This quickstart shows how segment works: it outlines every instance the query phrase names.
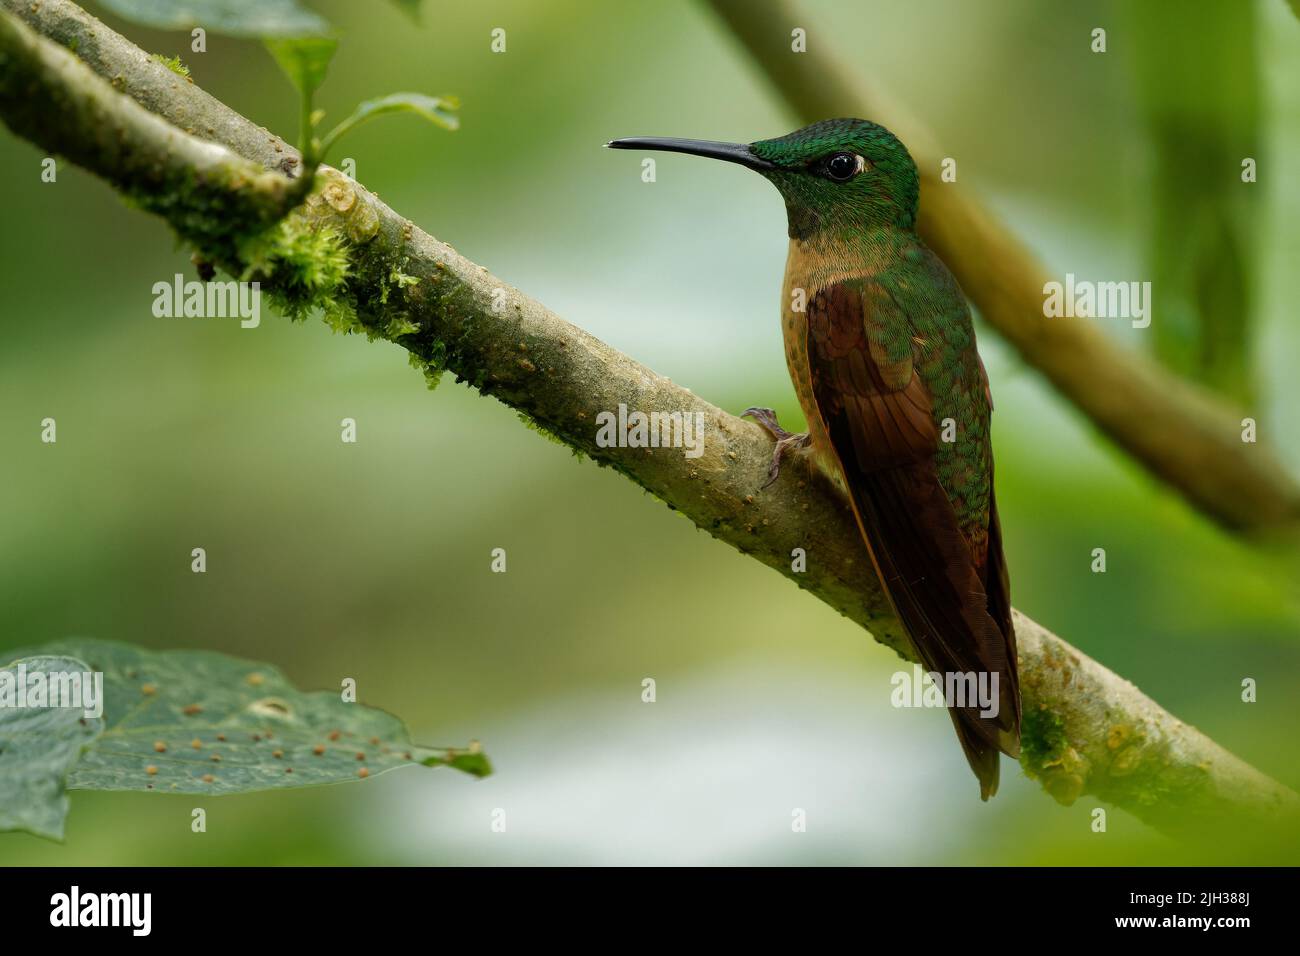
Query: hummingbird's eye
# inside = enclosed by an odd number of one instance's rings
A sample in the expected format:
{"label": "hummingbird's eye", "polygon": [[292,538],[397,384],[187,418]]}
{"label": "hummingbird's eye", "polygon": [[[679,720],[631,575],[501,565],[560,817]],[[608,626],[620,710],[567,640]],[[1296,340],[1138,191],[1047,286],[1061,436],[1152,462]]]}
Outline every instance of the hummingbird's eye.
{"label": "hummingbird's eye", "polygon": [[862,157],[852,153],[842,152],[834,154],[826,160],[825,167],[827,176],[833,180],[843,182],[852,178],[865,168],[865,163]]}

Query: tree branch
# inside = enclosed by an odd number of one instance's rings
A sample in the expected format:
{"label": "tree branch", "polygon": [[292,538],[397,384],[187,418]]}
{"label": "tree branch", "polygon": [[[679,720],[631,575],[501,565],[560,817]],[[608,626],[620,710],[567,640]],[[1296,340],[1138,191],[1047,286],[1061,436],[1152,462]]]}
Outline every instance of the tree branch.
{"label": "tree branch", "polygon": [[812,33],[810,19],[794,0],[707,0],[792,111],[804,123],[837,116],[859,116],[881,121],[909,145],[921,174],[920,234],[951,269],[986,321],[1108,437],[1205,514],[1231,529],[1264,535],[1283,529],[1291,536],[1300,522],[1300,487],[1265,446],[1241,441],[1241,414],[1225,409],[1210,393],[1183,380],[1137,352],[1119,347],[1087,319],[1043,316],[1044,284],[1054,279],[1016,237],[964,187],[939,181],[941,152],[933,145],[933,136],[895,104],[886,102],[834,54],[832,39],[824,32],[813,37],[803,55],[791,52],[791,30],[799,26]]}
{"label": "tree branch", "polygon": [[[565,321],[419,229],[339,172],[324,166],[306,203],[276,229],[339,237],[350,271],[347,282],[327,289],[316,304],[349,316],[356,329],[397,342],[425,363],[444,365],[480,390],[521,411],[561,441],[622,473],[719,539],[771,567],[872,632],[876,639],[909,660],[914,658],[880,588],[846,502],[827,482],[789,466],[775,485],[759,493],[773,446],[762,429],[720,410]],[[288,297],[286,266],[241,260],[250,231],[264,228],[262,211],[279,203],[287,188],[262,172],[295,155],[289,147],[185,81],[177,82],[122,38],[66,0],[45,0],[37,8],[4,0],[5,5],[67,45],[93,52],[87,64],[0,10],[0,119],[45,148],[67,148],[94,172],[118,183],[119,170],[171,164],[176,156],[208,157],[215,148],[161,122],[185,122],[219,142],[222,173],[202,190],[183,190],[152,206],[184,237],[197,242],[217,231],[221,249],[199,248],[233,271],[257,267],[267,287]],[[1059,801],[1068,805],[1085,793],[1121,806],[1165,832],[1204,836],[1228,825],[1274,826],[1300,817],[1300,798],[1169,714],[1129,683],[1017,612],[1025,726],[1022,766]],[[687,460],[678,449],[601,448],[596,445],[596,414],[621,404],[644,412],[702,413],[707,436],[702,457]],[[77,145],[99,143],[104,122],[115,131],[116,151]],[[809,555],[805,574],[791,571],[791,552],[799,547]],[[214,204],[208,188],[225,189],[236,205]],[[143,102],[157,110],[159,122],[145,122]],[[33,100],[53,107],[44,114],[29,107]],[[234,219],[252,209],[249,223]]]}

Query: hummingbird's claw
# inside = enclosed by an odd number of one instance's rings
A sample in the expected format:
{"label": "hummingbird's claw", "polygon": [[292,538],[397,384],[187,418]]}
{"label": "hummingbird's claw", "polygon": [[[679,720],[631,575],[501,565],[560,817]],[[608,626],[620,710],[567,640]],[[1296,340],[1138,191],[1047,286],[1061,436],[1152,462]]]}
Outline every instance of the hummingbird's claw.
{"label": "hummingbird's claw", "polygon": [[750,407],[741,413],[741,417],[748,417],[752,418],[778,441],[790,437],[790,433],[779,425],[776,413],[773,409],[764,407]]}
{"label": "hummingbird's claw", "polygon": [[762,427],[772,435],[776,442],[766,481],[761,487],[765,489],[775,482],[779,475],[783,457],[790,451],[805,448],[809,443],[810,437],[808,433],[793,434],[787,431],[779,425],[775,411],[769,408],[751,407],[742,412],[742,417],[751,417]]}

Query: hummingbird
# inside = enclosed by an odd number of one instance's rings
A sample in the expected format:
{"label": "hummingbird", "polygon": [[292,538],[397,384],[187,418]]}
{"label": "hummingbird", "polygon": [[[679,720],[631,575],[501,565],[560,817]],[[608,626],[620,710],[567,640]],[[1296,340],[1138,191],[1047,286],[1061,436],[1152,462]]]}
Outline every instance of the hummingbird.
{"label": "hummingbird", "polygon": [[[845,493],[878,578],[920,662],[939,683],[963,750],[986,801],[998,790],[1000,753],[1019,756],[1021,710],[1008,574],[994,494],[990,425],[992,398],[966,298],[951,272],[916,234],[920,183],[915,162],[902,142],[883,126],[857,118],[823,120],[777,138],[747,144],[655,137],[622,138],[606,144],[611,148],[676,152],[720,160],[750,168],[777,186],[787,210],[789,245],[782,296],[781,321],[788,369],[809,430],[796,436],[782,428],[770,407],[744,411],[776,440],[765,487],[778,477],[784,457],[805,448],[813,466]],[[987,707],[966,691],[982,677]]]}

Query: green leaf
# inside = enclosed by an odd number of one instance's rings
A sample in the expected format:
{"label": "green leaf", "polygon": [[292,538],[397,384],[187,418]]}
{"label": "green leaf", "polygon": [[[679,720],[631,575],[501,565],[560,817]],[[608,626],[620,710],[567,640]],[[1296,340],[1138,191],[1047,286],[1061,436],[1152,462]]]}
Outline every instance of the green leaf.
{"label": "green leaf", "polygon": [[100,0],[101,4],[126,19],[160,29],[190,29],[202,26],[206,31],[236,36],[259,37],[287,37],[323,34],[330,28],[323,19],[294,0]]}
{"label": "green leaf", "polygon": [[[103,729],[103,719],[85,718],[82,709],[14,706],[18,702],[6,700],[0,707],[0,831],[21,830],[52,839],[61,839],[69,802],[64,786],[66,774],[79,760],[83,751]],[[41,656],[17,661],[0,670],[0,681],[16,689],[20,665],[24,674],[63,672],[80,674],[91,669],[79,659],[56,656]]]}
{"label": "green leaf", "polygon": [[268,39],[263,42],[300,93],[300,115],[299,148],[304,160],[304,175],[313,176],[323,151],[314,136],[314,131],[323,113],[312,109],[314,92],[323,82],[331,59],[337,48],[337,40],[331,37],[303,37],[291,39]]}
{"label": "green leaf", "polygon": [[309,98],[324,81],[329,64],[337,48],[338,42],[335,38],[322,36],[266,40],[265,44],[279,65],[303,96]]}
{"label": "green leaf", "polygon": [[459,109],[459,101],[453,97],[433,97],[417,93],[401,92],[360,103],[352,114],[340,123],[323,138],[321,149],[322,156],[335,141],[360,124],[380,115],[395,113],[413,113],[448,130],[457,130],[459,122],[453,111]]}
{"label": "green leaf", "polygon": [[[152,651],[116,642],[72,638],[41,649],[45,660],[74,661],[65,669],[101,671],[104,675],[103,719],[93,728],[81,726],[82,711],[28,711],[16,719],[0,709],[0,770],[31,764],[34,783],[11,795],[10,773],[1,774],[0,830],[18,828],[59,838],[68,803],[60,785],[65,771],[67,790],[153,791],[215,795],[355,781],[407,765],[448,766],[479,777],[492,772],[488,759],[474,747],[449,750],[412,745],[404,724],[390,713],[358,703],[345,703],[338,691],[300,692],[274,667],[204,650]],[[12,759],[3,730],[24,728]]]}

